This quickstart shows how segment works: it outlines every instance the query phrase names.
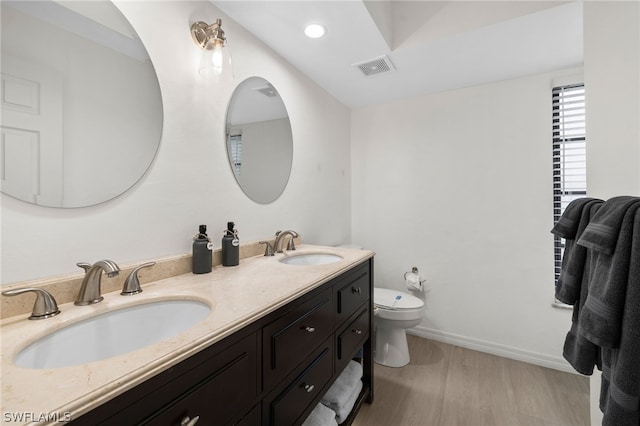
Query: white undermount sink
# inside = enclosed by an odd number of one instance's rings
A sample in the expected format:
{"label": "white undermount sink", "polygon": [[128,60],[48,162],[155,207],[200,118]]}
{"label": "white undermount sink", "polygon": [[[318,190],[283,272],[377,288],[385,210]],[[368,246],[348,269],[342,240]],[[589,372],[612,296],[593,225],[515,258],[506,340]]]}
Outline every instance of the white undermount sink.
{"label": "white undermount sink", "polygon": [[335,254],[327,253],[303,253],[288,256],[281,259],[279,261],[286,264],[291,265],[320,265],[334,263],[344,259],[340,256]]}
{"label": "white undermount sink", "polygon": [[67,367],[92,362],[127,353],[145,347],[181,333],[206,318],[211,311],[211,307],[204,303],[192,300],[164,300],[118,309],[89,318],[57,330],[41,338],[18,353],[13,363],[19,367],[38,369]]}

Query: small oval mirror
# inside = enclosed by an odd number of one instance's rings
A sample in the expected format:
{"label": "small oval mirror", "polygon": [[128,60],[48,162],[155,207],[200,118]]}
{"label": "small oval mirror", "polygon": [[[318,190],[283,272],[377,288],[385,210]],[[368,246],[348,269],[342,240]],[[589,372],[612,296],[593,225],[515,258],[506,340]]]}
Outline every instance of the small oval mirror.
{"label": "small oval mirror", "polygon": [[84,2],[59,2],[48,0],[44,1],[1,1],[2,141],[0,161],[2,177],[2,192],[15,198],[41,206],[71,208],[95,205],[117,197],[132,187],[147,171],[154,159],[160,143],[163,121],[163,110],[159,83],[148,53],[128,20],[112,2],[103,0]]}
{"label": "small oval mirror", "polygon": [[233,94],[229,104],[226,120],[226,143],[229,162],[237,182],[245,194],[257,203],[266,204],[273,202],[281,195],[287,184],[290,175],[293,155],[293,143],[290,121],[285,105],[275,87],[265,79],[258,77],[250,77],[239,84]]}

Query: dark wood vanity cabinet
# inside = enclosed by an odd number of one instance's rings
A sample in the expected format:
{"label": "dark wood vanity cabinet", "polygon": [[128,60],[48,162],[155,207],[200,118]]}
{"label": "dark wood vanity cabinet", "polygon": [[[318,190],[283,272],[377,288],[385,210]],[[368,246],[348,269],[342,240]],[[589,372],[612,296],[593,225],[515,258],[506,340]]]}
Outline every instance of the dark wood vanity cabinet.
{"label": "dark wood vanity cabinet", "polygon": [[71,425],[111,425],[116,426],[137,425],[180,426],[199,416],[199,424],[208,425],[233,423],[243,417],[251,406],[256,403],[260,390],[258,358],[259,334],[255,330],[248,332],[231,336],[176,365],[73,421]]}
{"label": "dark wood vanity cabinet", "polygon": [[373,259],[369,259],[230,336],[183,361],[73,421],[72,425],[148,425],[152,426],[205,425],[258,425],[293,426],[302,424],[350,360],[356,357],[363,362],[363,387],[352,413],[343,424],[351,424],[361,404],[373,401],[372,312]]}

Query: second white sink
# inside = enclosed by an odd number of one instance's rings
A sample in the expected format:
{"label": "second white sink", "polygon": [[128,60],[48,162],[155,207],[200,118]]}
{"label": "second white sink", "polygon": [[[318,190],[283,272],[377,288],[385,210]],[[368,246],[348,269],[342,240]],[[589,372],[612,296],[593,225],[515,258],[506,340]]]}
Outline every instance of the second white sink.
{"label": "second white sink", "polygon": [[165,300],[123,308],[92,317],[60,329],[38,340],[19,352],[14,361],[17,366],[36,369],[57,368],[83,364],[127,353],[155,343],[178,334],[206,318],[211,311],[211,307],[204,303],[192,300]]}
{"label": "second white sink", "polygon": [[290,265],[320,265],[334,263],[344,259],[340,256],[335,254],[327,253],[303,253],[285,257],[279,260],[282,264],[283,263]]}

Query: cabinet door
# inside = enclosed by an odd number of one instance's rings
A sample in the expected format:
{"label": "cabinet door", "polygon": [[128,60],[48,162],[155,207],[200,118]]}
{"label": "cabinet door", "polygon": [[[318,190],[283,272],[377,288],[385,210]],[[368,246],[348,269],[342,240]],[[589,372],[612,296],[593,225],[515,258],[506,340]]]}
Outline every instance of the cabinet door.
{"label": "cabinet door", "polygon": [[370,326],[369,321],[369,307],[365,305],[356,316],[348,321],[348,324],[336,333],[336,371],[341,371],[369,337]]}
{"label": "cabinet door", "polygon": [[192,419],[199,415],[199,423],[204,425],[225,424],[239,418],[254,405],[258,396],[259,365],[257,332],[238,340],[234,336],[232,341],[222,341],[123,394],[72,422],[73,425],[102,426],[140,425],[138,424],[170,426],[179,425],[185,418]]}
{"label": "cabinet door", "polygon": [[370,285],[369,264],[365,263],[352,271],[346,273],[339,283],[335,286],[336,290],[336,324],[340,324],[354,313],[357,308],[370,298]]}
{"label": "cabinet door", "polygon": [[316,352],[303,363],[304,369],[296,376],[287,380],[273,392],[276,396],[267,397],[265,421],[268,425],[279,426],[290,426],[302,423],[305,417],[312,409],[326,391],[333,372],[333,351],[332,338],[328,338]]}
{"label": "cabinet door", "polygon": [[212,359],[210,363],[217,366],[215,371],[203,379],[201,383],[169,406],[142,424],[150,426],[179,426],[187,419],[199,418],[198,423],[203,425],[224,424],[238,417],[248,409],[256,396],[256,384],[257,370],[255,338],[251,335],[252,339],[239,342]]}
{"label": "cabinet door", "polygon": [[312,299],[290,311],[282,317],[263,328],[263,361],[264,389],[269,390],[297,366],[333,332],[332,309],[332,298],[330,287]]}
{"label": "cabinet door", "polygon": [[256,426],[261,424],[261,404],[258,404],[252,409],[244,417],[234,424],[234,426]]}

